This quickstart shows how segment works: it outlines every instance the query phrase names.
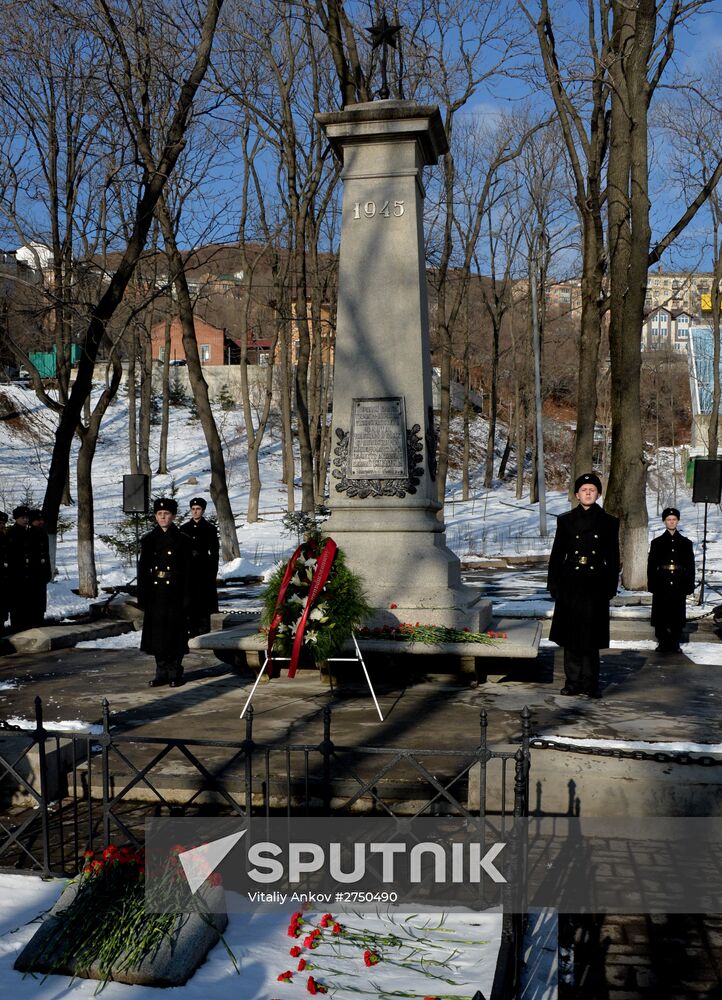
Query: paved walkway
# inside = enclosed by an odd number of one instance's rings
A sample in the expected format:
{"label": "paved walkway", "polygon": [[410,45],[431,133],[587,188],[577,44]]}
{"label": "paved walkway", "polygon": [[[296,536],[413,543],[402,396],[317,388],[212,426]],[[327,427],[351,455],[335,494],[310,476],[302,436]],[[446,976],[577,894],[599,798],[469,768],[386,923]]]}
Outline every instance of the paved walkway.
{"label": "paved walkway", "polygon": [[[598,701],[563,697],[558,693],[563,683],[562,652],[554,646],[542,647],[536,661],[489,660],[489,681],[476,687],[448,672],[450,665],[441,658],[386,657],[368,665],[385,719],[380,723],[359,668],[349,665],[332,693],[316,671],[302,670],[292,681],[285,677],[259,685],[253,702],[259,739],[287,741],[290,732],[308,742],[318,735],[323,706],[331,701],[335,708],[335,740],[355,739],[361,729],[368,741],[411,746],[462,747],[476,742],[481,708],[489,714],[489,743],[506,744],[519,740],[519,714],[526,705],[531,710],[534,733],[579,738],[722,743],[722,646],[720,642],[720,667],[694,663],[683,654],[661,656],[648,649],[612,649],[603,653],[601,676],[604,697]],[[123,730],[169,735],[204,736],[230,740],[242,737],[243,724],[239,717],[250,689],[252,674],[239,675],[206,651],[191,652],[184,661],[188,683],[180,689],[146,687],[153,670],[153,659],[134,649],[69,649],[0,656],[0,720],[13,716],[32,717],[34,697],[42,696],[46,721],[78,720],[100,722],[102,698],[108,698],[116,725]],[[614,621],[611,637],[628,641],[652,638],[645,621]],[[710,622],[693,625],[691,642],[719,642]]]}
{"label": "paved walkway", "polygon": [[[480,710],[488,712],[488,740],[493,746],[513,744],[520,738],[520,711],[530,708],[534,734],[578,739],[722,744],[722,646],[720,642],[720,667],[695,663],[683,654],[662,656],[643,648],[618,648],[603,652],[601,675],[604,697],[597,702],[560,696],[563,681],[562,652],[554,646],[543,646],[536,660],[488,660],[489,680],[475,688],[454,673],[457,664],[440,658],[384,657],[368,664],[384,717],[381,723],[357,665],[336,665],[342,677],[332,693],[316,671],[301,670],[292,681],[285,676],[259,686],[254,699],[254,738],[266,742],[314,742],[320,738],[322,709],[329,701],[334,707],[333,739],[340,744],[371,742],[400,746],[433,746],[462,749],[478,742]],[[191,653],[185,659],[187,685],[178,689],[146,687],[153,670],[153,660],[136,649],[65,649],[0,656],[0,718],[32,717],[35,696],[42,696],[46,721],[78,720],[100,722],[102,698],[108,698],[117,731],[234,740],[243,737],[245,727],[239,717],[254,678],[248,673],[238,674],[204,650]],[[614,619],[611,637],[632,644],[639,639],[649,645],[653,635],[646,620]],[[691,642],[719,643],[711,622],[705,620],[692,625]]]}

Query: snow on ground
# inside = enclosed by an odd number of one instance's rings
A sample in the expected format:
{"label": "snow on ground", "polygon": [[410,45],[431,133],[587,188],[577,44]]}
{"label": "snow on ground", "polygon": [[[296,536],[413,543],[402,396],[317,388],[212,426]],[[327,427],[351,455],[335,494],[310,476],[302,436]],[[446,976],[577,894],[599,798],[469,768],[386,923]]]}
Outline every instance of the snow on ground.
{"label": "snow on ground", "polygon": [[[393,933],[404,941],[402,948],[379,948],[386,960],[368,969],[363,963],[363,946],[343,942],[325,943],[311,953],[304,951],[315,979],[330,986],[329,995],[341,1000],[360,996],[470,997],[479,989],[486,997],[490,995],[501,933],[501,916],[497,913],[452,913],[385,916],[372,914],[339,916],[340,923],[350,930],[380,935]],[[215,947],[204,964],[186,986],[171,993],[201,1000],[268,1000],[279,997],[290,1000],[307,996],[308,971],[296,973],[298,958],[291,958],[288,950],[297,942],[286,935],[291,909],[268,913],[230,914],[225,939],[241,970],[237,974],[221,942]],[[0,995],[20,1000],[75,1000],[92,997],[98,984],[92,980],[70,981],[67,976],[25,977],[12,969],[15,959],[36,929],[38,916],[54,904],[66,882],[59,880],[44,882],[35,876],[0,874]],[[160,1000],[169,997],[171,990],[109,983],[101,995],[108,1000]],[[279,983],[276,976],[288,970],[295,973],[290,983]],[[304,919],[315,926],[322,915],[306,913]]]}
{"label": "snow on ground", "polygon": [[636,750],[650,752],[669,752],[711,754],[722,754],[722,744],[711,744],[686,742],[662,741],[653,742],[645,741],[634,741],[611,739],[592,739],[539,734],[532,739],[541,739],[548,742],[584,748],[594,748],[602,747],[606,750],[621,749],[626,750]]}
{"label": "snow on ground", "polygon": [[79,642],[75,644],[75,648],[82,649],[95,649],[99,648],[104,649],[137,649],[140,647],[141,635],[141,631],[132,631],[122,634],[102,639],[91,640]]}
{"label": "snow on ground", "polygon": [[[54,722],[43,720],[43,726],[46,731],[53,732],[77,732],[97,735],[103,732],[102,726],[98,724],[93,724],[80,720],[67,720]],[[11,716],[3,720],[10,726],[26,730],[34,730],[36,726],[35,720],[30,720],[20,716]]]}

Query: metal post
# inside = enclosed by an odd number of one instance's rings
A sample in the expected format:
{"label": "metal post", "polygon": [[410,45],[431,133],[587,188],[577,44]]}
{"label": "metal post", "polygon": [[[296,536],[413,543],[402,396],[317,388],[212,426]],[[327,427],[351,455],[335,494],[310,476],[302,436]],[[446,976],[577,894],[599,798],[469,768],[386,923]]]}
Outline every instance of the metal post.
{"label": "metal post", "polygon": [[[543,435],[542,407],[541,390],[541,352],[537,285],[538,269],[538,242],[535,235],[531,261],[530,273],[532,318],[532,331],[534,362],[535,388],[535,402],[537,453],[537,482],[539,506],[539,530],[542,537],[547,536]],[[537,238],[541,240],[541,234]]]}
{"label": "metal post", "polygon": [[110,843],[110,816],[111,812],[110,797],[109,754],[110,735],[109,706],[108,699],[102,698],[102,722],[103,730],[100,741],[102,749],[101,753],[102,767],[102,807],[103,829],[103,846],[107,847]]}
{"label": "metal post", "polygon": [[707,537],[708,502],[705,502],[703,535],[702,550],[702,566],[700,592],[698,601],[698,605],[702,604],[704,600],[704,591],[705,577],[706,559]]}
{"label": "metal post", "polygon": [[[34,700],[35,718],[36,723],[34,736],[38,749],[39,788],[40,798],[39,804],[41,819],[42,857],[42,866],[43,876],[48,877],[51,873],[48,801],[47,761],[45,742],[46,733],[43,727],[43,721],[42,702],[40,697],[36,696]],[[61,828],[61,842],[62,840],[62,826]]]}

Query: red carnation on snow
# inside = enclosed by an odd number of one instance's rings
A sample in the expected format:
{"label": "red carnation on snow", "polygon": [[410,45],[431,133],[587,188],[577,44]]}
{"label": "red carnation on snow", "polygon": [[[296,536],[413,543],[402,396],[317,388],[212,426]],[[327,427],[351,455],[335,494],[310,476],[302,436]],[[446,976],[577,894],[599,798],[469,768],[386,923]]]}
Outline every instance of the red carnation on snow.
{"label": "red carnation on snow", "polygon": [[326,987],[316,982],[312,976],[310,976],[307,983],[307,990],[310,995],[322,994],[329,992]]}
{"label": "red carnation on snow", "polygon": [[343,930],[343,926],[338,922],[335,922],[332,928],[332,932],[335,936],[341,934]]}
{"label": "red carnation on snow", "polygon": [[319,925],[323,928],[327,928],[329,924],[334,919],[332,913],[326,913],[322,918]]}
{"label": "red carnation on snow", "polygon": [[304,971],[307,965],[307,963],[305,959],[301,958],[298,964],[297,971],[300,972]]}
{"label": "red carnation on snow", "polygon": [[316,928],[304,939],[303,943],[304,947],[309,949],[313,949],[317,947],[319,943],[317,939],[320,937],[321,931]]}
{"label": "red carnation on snow", "polygon": [[367,967],[370,967],[379,963],[381,959],[377,952],[366,949],[364,952],[364,962]]}
{"label": "red carnation on snow", "polygon": [[289,952],[290,956],[296,958],[301,954],[301,947],[296,945],[291,948]]}
{"label": "red carnation on snow", "polygon": [[291,970],[287,970],[277,976],[277,981],[282,982],[288,982],[292,981],[292,976],[293,974]]}

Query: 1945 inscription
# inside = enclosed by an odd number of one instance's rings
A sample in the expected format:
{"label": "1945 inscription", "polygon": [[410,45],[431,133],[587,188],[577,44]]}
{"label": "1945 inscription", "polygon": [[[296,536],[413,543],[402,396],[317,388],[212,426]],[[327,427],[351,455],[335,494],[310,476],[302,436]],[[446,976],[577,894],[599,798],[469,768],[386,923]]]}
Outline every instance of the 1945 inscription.
{"label": "1945 inscription", "polygon": [[406,417],[403,397],[353,399],[347,479],[405,479],[408,474],[408,465],[406,439]]}

